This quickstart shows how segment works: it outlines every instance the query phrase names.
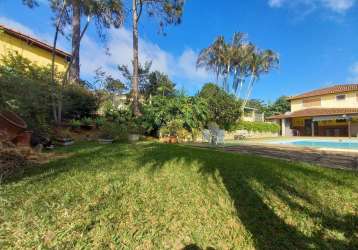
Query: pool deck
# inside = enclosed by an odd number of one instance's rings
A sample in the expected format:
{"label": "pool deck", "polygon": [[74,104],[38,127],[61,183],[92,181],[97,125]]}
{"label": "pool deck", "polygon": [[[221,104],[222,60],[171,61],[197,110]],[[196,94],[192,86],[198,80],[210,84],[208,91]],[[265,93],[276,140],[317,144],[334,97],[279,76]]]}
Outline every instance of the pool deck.
{"label": "pool deck", "polygon": [[[248,154],[297,162],[304,162],[325,167],[358,171],[358,150],[333,149],[329,148],[321,148],[301,147],[283,144],[272,144],[266,143],[272,141],[290,140],[313,139],[312,137],[274,137],[276,138],[254,139],[250,139],[242,141],[230,141],[218,147],[207,144],[196,144],[194,146],[216,148],[228,152]],[[347,140],[347,138],[340,138],[314,137],[314,139],[325,140],[341,140],[339,139]],[[354,140],[358,141],[356,137]]]}
{"label": "pool deck", "polygon": [[[282,159],[290,161],[298,161],[305,162],[325,167],[354,170],[358,170],[358,150],[350,150],[338,149],[322,148],[300,147],[282,144],[269,144],[268,141],[289,140],[313,139],[312,137],[293,137],[285,138],[279,137],[279,138],[260,140],[250,140],[239,142],[235,144],[229,143],[222,148],[224,151],[258,155],[266,157]],[[347,140],[347,138],[330,138],[324,137],[320,138],[316,137],[314,139],[331,140],[338,140],[342,139]]]}

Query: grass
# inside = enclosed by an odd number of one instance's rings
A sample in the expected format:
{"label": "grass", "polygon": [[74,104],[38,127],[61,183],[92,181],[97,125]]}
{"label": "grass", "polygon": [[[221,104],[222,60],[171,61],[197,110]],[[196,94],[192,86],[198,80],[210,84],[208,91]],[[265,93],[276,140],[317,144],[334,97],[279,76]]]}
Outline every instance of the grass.
{"label": "grass", "polygon": [[306,164],[292,163],[277,160],[177,145],[167,145],[151,143],[100,145],[93,143],[85,143],[58,151],[68,154],[67,158],[55,159],[49,163],[27,171],[21,178],[12,179],[0,186],[0,249],[7,249],[74,249],[299,249],[358,249],[358,173],[314,167]]}

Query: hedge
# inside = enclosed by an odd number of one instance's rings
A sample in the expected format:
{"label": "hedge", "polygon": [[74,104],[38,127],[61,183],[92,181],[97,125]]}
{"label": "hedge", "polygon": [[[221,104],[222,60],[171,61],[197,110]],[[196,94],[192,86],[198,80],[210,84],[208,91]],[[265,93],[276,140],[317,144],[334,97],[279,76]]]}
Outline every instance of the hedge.
{"label": "hedge", "polygon": [[235,125],[233,129],[236,130],[245,130],[255,132],[269,132],[276,133],[280,131],[280,127],[278,124],[272,123],[260,122],[256,122],[240,121]]}

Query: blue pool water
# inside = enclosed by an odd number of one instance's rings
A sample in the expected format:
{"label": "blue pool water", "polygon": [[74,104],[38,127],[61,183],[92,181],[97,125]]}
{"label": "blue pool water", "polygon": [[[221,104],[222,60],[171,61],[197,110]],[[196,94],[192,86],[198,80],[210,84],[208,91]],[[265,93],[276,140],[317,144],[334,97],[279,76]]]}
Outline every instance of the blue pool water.
{"label": "blue pool water", "polygon": [[316,140],[296,140],[294,141],[289,141],[273,142],[276,144],[282,144],[298,146],[305,147],[322,148],[343,149],[358,150],[358,141],[354,141],[344,140],[340,141]]}

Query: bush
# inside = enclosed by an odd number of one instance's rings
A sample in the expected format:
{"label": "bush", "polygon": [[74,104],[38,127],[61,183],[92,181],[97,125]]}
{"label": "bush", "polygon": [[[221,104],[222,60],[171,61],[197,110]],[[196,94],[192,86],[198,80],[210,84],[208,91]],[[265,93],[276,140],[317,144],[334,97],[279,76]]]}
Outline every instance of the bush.
{"label": "bush", "polygon": [[[9,53],[0,58],[0,108],[13,111],[22,117],[28,125],[29,129],[34,130],[35,134],[48,134],[50,126],[53,121],[52,98],[52,88],[54,88],[56,94],[60,94],[59,90],[63,88],[63,118],[68,119],[80,119],[92,115],[97,109],[99,101],[96,95],[84,86],[75,84],[64,87],[57,83],[63,78],[61,74],[55,75],[56,82],[53,87],[51,77],[51,71],[50,67],[41,67],[17,53]],[[55,98],[56,99],[61,95],[56,95]]]}
{"label": "bush", "polygon": [[75,130],[80,128],[81,124],[82,125],[80,120],[72,119],[69,123],[69,124],[71,128],[71,129]]}
{"label": "bush", "polygon": [[235,130],[244,130],[256,132],[267,132],[276,133],[280,131],[280,127],[279,125],[274,123],[258,122],[253,122],[241,121],[235,125],[232,129]]}
{"label": "bush", "polygon": [[[206,102],[202,98],[196,97],[189,97],[182,95],[178,96],[169,97],[161,96],[156,96],[152,98],[150,103],[145,104],[143,107],[143,117],[141,118],[141,122],[146,129],[148,133],[155,134],[163,127],[167,127],[168,129],[180,120],[181,128],[184,128],[190,132],[194,129],[200,129],[206,124],[208,115],[208,107]],[[174,132],[173,129],[170,133]]]}
{"label": "bush", "polygon": [[47,67],[40,67],[33,63],[29,60],[24,58],[17,53],[9,53],[0,58],[0,107],[6,109],[10,110],[16,113],[24,119],[28,125],[29,129],[34,130],[35,133],[42,134],[48,132],[51,120],[51,114],[50,76],[50,69]]}
{"label": "bush", "polygon": [[97,117],[95,120],[95,124],[97,128],[99,128],[103,126],[105,122],[105,119],[102,117]]}
{"label": "bush", "polygon": [[86,117],[82,118],[81,122],[83,126],[89,126],[93,125],[93,120],[89,117]]}
{"label": "bush", "polygon": [[211,83],[204,85],[198,96],[202,98],[207,102],[209,111],[209,120],[214,122],[218,124],[220,128],[228,130],[235,125],[236,121],[240,118],[241,114],[240,104],[233,95],[229,95],[222,89],[214,84]]}
{"label": "bush", "polygon": [[73,84],[66,87],[63,92],[63,99],[64,97],[63,106],[63,117],[66,119],[80,119],[92,116],[97,111],[99,104],[99,98],[92,92],[83,86],[77,84]]}
{"label": "bush", "polygon": [[125,125],[116,123],[114,122],[105,122],[102,127],[101,129],[100,138],[103,139],[125,140],[127,139],[128,131],[127,132],[127,128]]}

